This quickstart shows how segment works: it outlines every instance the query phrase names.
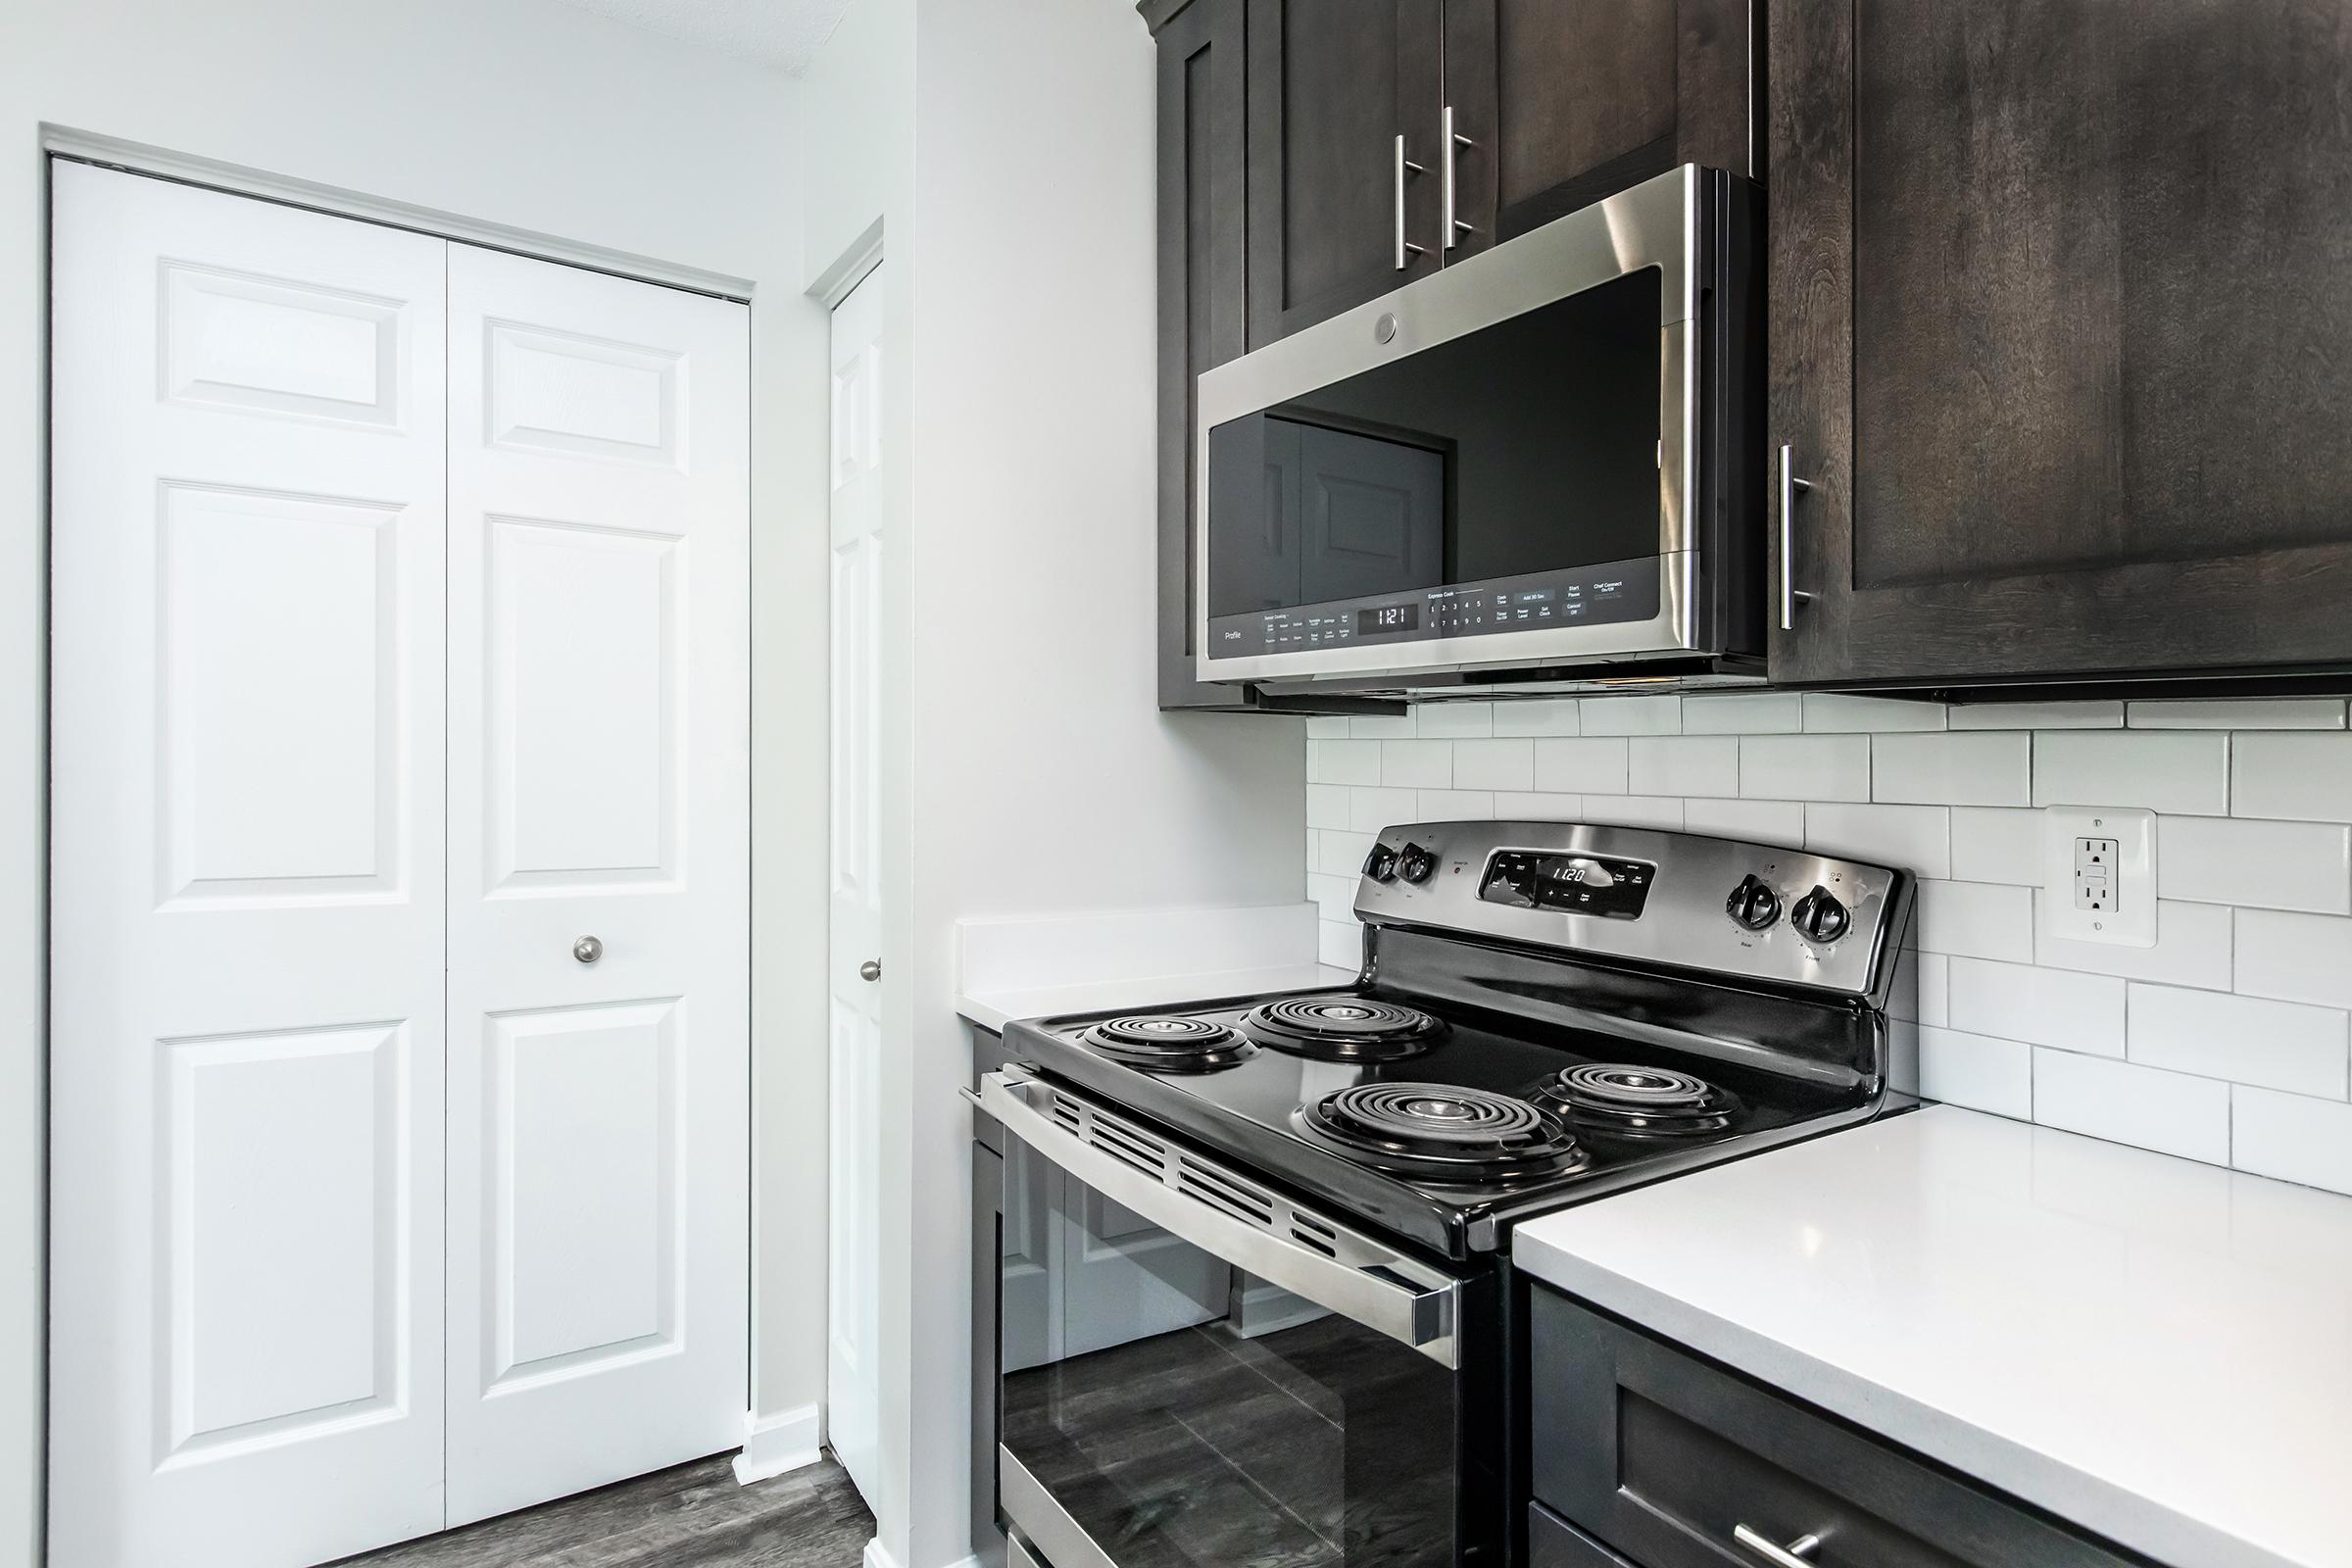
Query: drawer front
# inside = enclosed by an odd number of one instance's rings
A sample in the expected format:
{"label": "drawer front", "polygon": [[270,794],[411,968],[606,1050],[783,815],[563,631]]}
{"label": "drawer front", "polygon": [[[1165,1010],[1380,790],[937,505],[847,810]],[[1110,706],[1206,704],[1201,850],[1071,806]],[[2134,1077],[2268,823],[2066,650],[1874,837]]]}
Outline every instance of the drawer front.
{"label": "drawer front", "polygon": [[1532,1287],[1532,1459],[1535,1494],[1568,1523],[1646,1568],[1788,1568],[1776,1548],[1814,1568],[2119,1568],[2137,1562],[1815,1412],[1574,1303],[1555,1292]]}
{"label": "drawer front", "polygon": [[1635,1568],[1625,1558],[1603,1546],[1537,1502],[1528,1504],[1529,1568]]}

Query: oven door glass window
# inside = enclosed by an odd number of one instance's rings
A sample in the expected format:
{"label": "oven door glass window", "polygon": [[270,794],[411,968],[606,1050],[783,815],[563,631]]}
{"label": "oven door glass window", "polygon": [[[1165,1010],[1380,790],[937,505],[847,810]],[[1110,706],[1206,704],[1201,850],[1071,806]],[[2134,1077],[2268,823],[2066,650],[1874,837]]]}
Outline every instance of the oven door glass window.
{"label": "oven door glass window", "polygon": [[[1245,1563],[1436,1568],[1455,1562],[1458,1494],[1455,1375],[1394,1340],[1259,1281],[1133,1214],[1012,1139],[1007,1141],[1001,1269],[1000,1441],[1062,1512],[1120,1568],[1200,1568]],[[1007,1498],[1014,1522],[1045,1545],[1052,1538]]]}

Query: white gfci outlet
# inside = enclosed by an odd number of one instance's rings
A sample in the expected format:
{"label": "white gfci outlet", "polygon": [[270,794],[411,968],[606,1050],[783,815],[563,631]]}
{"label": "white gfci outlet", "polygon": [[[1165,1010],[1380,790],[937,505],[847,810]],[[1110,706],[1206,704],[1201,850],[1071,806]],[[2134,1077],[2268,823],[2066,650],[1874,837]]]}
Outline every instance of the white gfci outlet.
{"label": "white gfci outlet", "polygon": [[2152,948],[2157,937],[2154,850],[2154,812],[2144,809],[2062,806],[2045,809],[2045,866],[2040,903],[2041,928],[2053,937],[2075,941]]}

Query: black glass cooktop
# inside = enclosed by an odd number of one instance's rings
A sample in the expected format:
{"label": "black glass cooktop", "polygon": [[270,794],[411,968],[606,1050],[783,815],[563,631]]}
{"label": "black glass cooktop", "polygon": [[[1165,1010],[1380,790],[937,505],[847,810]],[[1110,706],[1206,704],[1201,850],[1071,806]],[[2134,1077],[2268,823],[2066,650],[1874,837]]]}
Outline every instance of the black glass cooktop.
{"label": "black glass cooktop", "polygon": [[1153,1010],[1150,1007],[1012,1024],[1004,1039],[1013,1055],[1126,1111],[1154,1119],[1228,1158],[1452,1258],[1499,1248],[1507,1221],[1862,1118],[1876,1108],[1877,1087],[1767,1064],[1771,1055],[1738,1040],[1708,1041],[1651,1021],[1592,1017],[1588,1027],[1501,1016],[1401,993],[1360,988]]}

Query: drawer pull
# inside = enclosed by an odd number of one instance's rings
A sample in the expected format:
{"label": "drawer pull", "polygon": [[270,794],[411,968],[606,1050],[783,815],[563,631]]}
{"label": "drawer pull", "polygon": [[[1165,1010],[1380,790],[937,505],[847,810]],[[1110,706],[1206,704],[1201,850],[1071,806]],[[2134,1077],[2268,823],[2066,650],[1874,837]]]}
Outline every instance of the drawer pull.
{"label": "drawer pull", "polygon": [[1805,1559],[1819,1545],[1821,1537],[1808,1533],[1788,1543],[1786,1546],[1780,1545],[1743,1524],[1737,1524],[1734,1533],[1735,1543],[1746,1547],[1776,1568],[1816,1568]]}

